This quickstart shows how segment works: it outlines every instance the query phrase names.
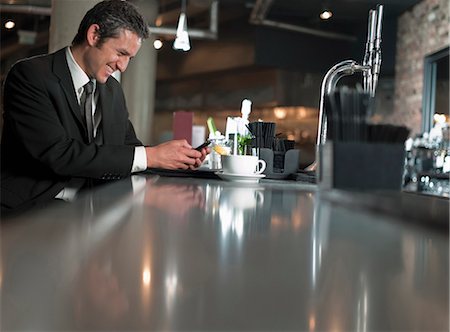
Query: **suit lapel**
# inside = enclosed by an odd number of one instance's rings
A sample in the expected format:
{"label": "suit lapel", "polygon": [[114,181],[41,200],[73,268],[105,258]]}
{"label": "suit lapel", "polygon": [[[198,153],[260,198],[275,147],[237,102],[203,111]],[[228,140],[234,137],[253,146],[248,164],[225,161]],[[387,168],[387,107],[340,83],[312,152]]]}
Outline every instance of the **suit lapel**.
{"label": "suit lapel", "polygon": [[55,75],[59,78],[59,82],[66,97],[70,108],[74,115],[77,120],[84,126],[84,122],[82,120],[80,109],[75,91],[66,59],[66,49],[64,48],[55,53],[53,68]]}

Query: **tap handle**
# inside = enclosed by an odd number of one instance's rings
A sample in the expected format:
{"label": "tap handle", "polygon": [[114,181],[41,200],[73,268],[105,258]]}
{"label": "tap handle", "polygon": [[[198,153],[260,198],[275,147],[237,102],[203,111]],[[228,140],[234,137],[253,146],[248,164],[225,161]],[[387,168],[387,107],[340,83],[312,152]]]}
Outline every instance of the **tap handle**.
{"label": "tap handle", "polygon": [[383,14],[383,5],[379,5],[377,6],[376,15],[376,20],[377,18],[376,26],[375,47],[376,49],[380,49],[381,41],[382,28]]}
{"label": "tap handle", "polygon": [[364,65],[367,65],[366,61],[368,60],[370,47],[370,43],[371,27],[371,18],[373,10],[370,10],[369,13],[368,25],[367,30],[367,37],[365,46],[365,50],[363,62]]}
{"label": "tap handle", "polygon": [[374,55],[372,61],[372,79],[370,83],[371,87],[370,88],[371,95],[374,96],[375,94],[375,90],[377,86],[378,82],[378,78],[380,73],[382,59],[381,54],[381,40],[383,13],[383,5],[377,5],[377,18],[376,33],[374,47]]}
{"label": "tap handle", "polygon": [[[371,58],[373,45],[373,39],[372,39],[374,27],[373,23],[374,21],[373,16],[376,14],[374,10],[370,9],[369,14],[367,32],[367,37],[364,56],[362,64],[365,66],[372,66],[372,62]],[[370,87],[371,78],[370,71],[364,71],[363,74],[363,89],[367,92],[371,90]]]}
{"label": "tap handle", "polygon": [[369,44],[370,48],[369,51],[370,51],[374,44],[376,36],[377,22],[377,11],[373,10],[371,10],[369,16],[370,21],[369,24]]}

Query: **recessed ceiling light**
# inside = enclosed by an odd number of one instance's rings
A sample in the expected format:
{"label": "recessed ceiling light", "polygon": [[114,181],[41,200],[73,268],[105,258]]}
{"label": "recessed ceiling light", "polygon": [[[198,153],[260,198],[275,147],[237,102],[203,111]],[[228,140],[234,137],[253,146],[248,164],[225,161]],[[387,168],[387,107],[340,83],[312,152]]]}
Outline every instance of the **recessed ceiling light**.
{"label": "recessed ceiling light", "polygon": [[158,39],[156,39],[153,44],[155,49],[160,50],[163,45],[162,41]]}
{"label": "recessed ceiling light", "polygon": [[326,20],[332,17],[332,15],[333,15],[331,11],[326,9],[327,10],[323,10],[320,14],[320,18],[324,20]]}
{"label": "recessed ceiling light", "polygon": [[10,29],[14,28],[15,24],[15,22],[10,20],[9,20],[4,24],[6,25],[4,25],[6,29]]}

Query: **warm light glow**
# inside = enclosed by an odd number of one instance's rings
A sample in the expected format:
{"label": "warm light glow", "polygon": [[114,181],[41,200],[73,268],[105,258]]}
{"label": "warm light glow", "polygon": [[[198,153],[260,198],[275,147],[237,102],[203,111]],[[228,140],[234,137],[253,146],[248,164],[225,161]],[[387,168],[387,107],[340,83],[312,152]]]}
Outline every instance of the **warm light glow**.
{"label": "warm light glow", "polygon": [[284,221],[280,216],[276,215],[273,215],[270,221],[270,225],[272,229],[275,229],[283,227]]}
{"label": "warm light glow", "polygon": [[151,273],[149,269],[147,268],[143,270],[142,276],[143,284],[147,286],[150,285],[151,279]]}
{"label": "warm light glow", "polygon": [[314,331],[316,326],[316,322],[315,317],[312,313],[309,318],[309,331]]}
{"label": "warm light glow", "polygon": [[297,231],[301,229],[303,225],[302,214],[300,208],[296,207],[293,211],[292,213],[291,220],[292,229]]}
{"label": "warm light glow", "polygon": [[304,107],[300,107],[299,109],[298,116],[299,114],[299,118],[305,118],[307,116],[307,112],[305,108]]}
{"label": "warm light glow", "polygon": [[326,20],[332,17],[333,14],[332,13],[330,10],[324,10],[324,11],[320,13],[320,17],[322,20]]}
{"label": "warm light glow", "polygon": [[11,29],[15,27],[15,22],[10,20],[9,20],[4,24],[6,25],[4,25],[6,29]]}
{"label": "warm light glow", "polygon": [[155,21],[155,26],[159,27],[162,26],[163,20],[164,19],[160,16],[158,16]]}
{"label": "warm light glow", "polygon": [[286,109],[278,107],[274,108],[274,115],[276,118],[281,120],[282,119],[286,118],[287,113]]}
{"label": "warm light glow", "polygon": [[160,50],[163,45],[162,41],[158,39],[156,39],[153,44],[155,49]]}

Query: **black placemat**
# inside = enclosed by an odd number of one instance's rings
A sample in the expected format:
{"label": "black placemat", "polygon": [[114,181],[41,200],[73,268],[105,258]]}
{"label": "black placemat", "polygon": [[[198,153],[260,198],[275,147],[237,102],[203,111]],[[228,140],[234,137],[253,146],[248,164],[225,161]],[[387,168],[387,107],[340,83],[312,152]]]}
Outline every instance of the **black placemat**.
{"label": "black placemat", "polygon": [[147,174],[151,174],[170,177],[190,177],[197,178],[216,179],[220,178],[215,174],[215,170],[200,169],[194,170],[173,170],[157,168],[149,168],[143,173]]}
{"label": "black placemat", "polygon": [[316,183],[316,172],[314,171],[298,170],[297,172],[289,175],[288,178],[288,179],[301,182],[314,183],[312,184]]}

